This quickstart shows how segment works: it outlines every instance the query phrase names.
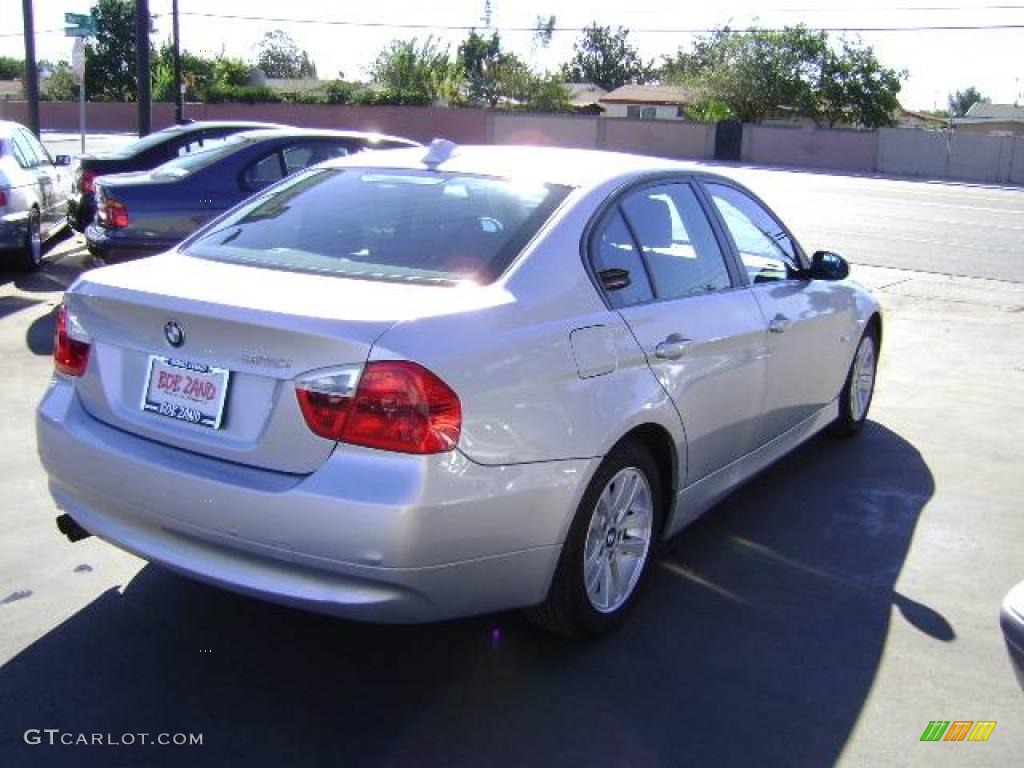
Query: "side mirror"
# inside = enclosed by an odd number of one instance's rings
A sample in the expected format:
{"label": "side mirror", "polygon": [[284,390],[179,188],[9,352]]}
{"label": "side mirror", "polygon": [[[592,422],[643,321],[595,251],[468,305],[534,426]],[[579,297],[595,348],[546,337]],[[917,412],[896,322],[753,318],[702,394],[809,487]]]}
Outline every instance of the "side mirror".
{"label": "side mirror", "polygon": [[836,253],[828,251],[818,251],[813,254],[810,268],[807,274],[811,279],[835,281],[842,280],[849,276],[850,270],[849,264],[843,257]]}
{"label": "side mirror", "polygon": [[72,163],[72,159],[70,155],[60,154],[56,156],[54,163],[55,166],[70,166]]}

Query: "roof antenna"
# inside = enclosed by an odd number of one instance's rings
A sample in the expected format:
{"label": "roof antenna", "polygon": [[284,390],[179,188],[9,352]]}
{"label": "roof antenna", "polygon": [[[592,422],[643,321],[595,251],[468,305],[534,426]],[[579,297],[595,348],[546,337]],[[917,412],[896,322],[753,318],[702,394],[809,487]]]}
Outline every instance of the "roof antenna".
{"label": "roof antenna", "polygon": [[434,138],[430,145],[427,152],[422,161],[430,170],[436,170],[438,165],[442,164],[451,158],[458,146],[456,143],[442,138]]}

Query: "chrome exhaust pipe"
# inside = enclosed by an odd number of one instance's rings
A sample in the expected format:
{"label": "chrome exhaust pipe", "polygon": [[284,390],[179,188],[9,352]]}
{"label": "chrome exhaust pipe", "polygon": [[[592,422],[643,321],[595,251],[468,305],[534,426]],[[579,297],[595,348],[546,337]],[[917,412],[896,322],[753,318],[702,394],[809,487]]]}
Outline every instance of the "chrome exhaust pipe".
{"label": "chrome exhaust pipe", "polygon": [[59,531],[66,536],[69,541],[73,543],[90,537],[92,534],[83,528],[68,514],[61,514],[56,519],[56,524]]}

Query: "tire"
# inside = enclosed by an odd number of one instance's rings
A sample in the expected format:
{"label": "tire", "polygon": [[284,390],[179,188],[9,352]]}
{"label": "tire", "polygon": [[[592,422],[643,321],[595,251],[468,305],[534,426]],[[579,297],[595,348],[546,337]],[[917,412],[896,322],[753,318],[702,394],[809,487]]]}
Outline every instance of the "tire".
{"label": "tire", "polygon": [[[597,637],[610,631],[621,623],[635,603],[656,556],[665,517],[663,482],[656,463],[648,450],[640,444],[626,443],[609,454],[599,468],[581,500],[562,551],[547,598],[540,605],[524,610],[527,618],[542,629],[569,638]],[[585,563],[590,573],[585,575]]]}
{"label": "tire", "polygon": [[17,264],[23,271],[32,272],[38,270],[41,265],[43,244],[41,232],[41,224],[39,212],[34,208],[30,214],[24,242],[21,248],[17,253]]}
{"label": "tire", "polygon": [[865,331],[859,342],[839,399],[839,415],[829,429],[833,435],[846,437],[854,435],[861,431],[867,419],[874,392],[877,371],[878,349],[878,335],[875,327],[872,323]]}

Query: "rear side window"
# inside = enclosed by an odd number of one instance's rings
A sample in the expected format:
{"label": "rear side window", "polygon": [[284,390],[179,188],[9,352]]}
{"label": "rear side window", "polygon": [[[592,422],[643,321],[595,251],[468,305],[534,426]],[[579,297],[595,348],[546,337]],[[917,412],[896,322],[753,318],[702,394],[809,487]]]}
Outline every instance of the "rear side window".
{"label": "rear side window", "polygon": [[690,184],[672,183],[643,189],[623,199],[622,209],[640,246],[652,278],[656,295],[660,299],[676,299],[731,288],[731,282],[722,252],[709,222]]}
{"label": "rear side window", "polygon": [[569,187],[478,176],[412,170],[344,169],[316,169],[296,175],[293,179],[242,208],[188,244],[185,252],[197,256],[290,270],[311,271],[362,278],[446,282],[491,282],[507,267],[569,193]]}
{"label": "rear side window", "polygon": [[626,271],[625,279],[629,281],[625,287],[607,291],[608,298],[614,308],[619,308],[651,301],[653,294],[642,259],[637,250],[633,239],[619,211],[615,209],[605,222],[592,246],[594,269],[600,280],[614,270]]}
{"label": "rear side window", "polygon": [[286,176],[280,153],[276,150],[270,154],[249,166],[243,173],[243,186],[250,192],[259,191],[282,179]]}

